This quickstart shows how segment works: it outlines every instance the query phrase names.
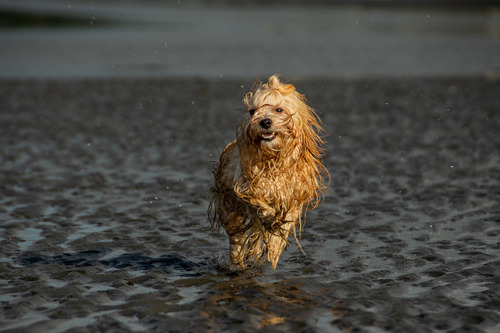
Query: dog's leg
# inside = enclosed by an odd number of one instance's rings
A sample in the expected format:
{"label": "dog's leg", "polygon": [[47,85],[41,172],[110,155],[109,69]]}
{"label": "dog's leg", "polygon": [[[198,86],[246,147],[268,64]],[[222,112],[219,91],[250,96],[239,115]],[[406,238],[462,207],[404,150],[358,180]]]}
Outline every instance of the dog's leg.
{"label": "dog's leg", "polygon": [[244,268],[245,266],[244,262],[246,255],[246,231],[244,227],[245,218],[233,212],[226,216],[227,219],[223,222],[223,226],[226,232],[229,237],[229,243],[230,259],[232,264],[239,268]]}
{"label": "dog's leg", "polygon": [[275,230],[271,231],[266,231],[265,244],[265,249],[267,253],[267,258],[269,262],[271,262],[274,271],[276,267],[281,254],[283,250],[287,246],[290,233],[295,227],[295,222],[288,222],[290,223],[285,223]]}
{"label": "dog's leg", "polygon": [[245,247],[244,236],[243,238],[241,234],[238,234],[230,236],[230,248],[229,246],[230,254],[230,259],[232,264],[241,269],[245,267],[244,261],[245,257]]}
{"label": "dog's leg", "polygon": [[295,235],[295,231],[298,226],[299,228],[301,224],[300,219],[301,221],[302,206],[293,207],[293,208],[285,214],[284,219],[276,229],[271,231],[266,231],[265,239],[265,250],[267,253],[267,258],[269,262],[271,262],[273,269],[275,270],[278,261],[282,252],[286,247],[288,243],[288,239],[290,235]]}
{"label": "dog's leg", "polygon": [[246,257],[251,258],[257,262],[261,260],[263,251],[262,246],[263,237],[265,232],[264,228],[260,222],[260,219],[254,217],[252,220],[252,225],[247,235],[246,246]]}

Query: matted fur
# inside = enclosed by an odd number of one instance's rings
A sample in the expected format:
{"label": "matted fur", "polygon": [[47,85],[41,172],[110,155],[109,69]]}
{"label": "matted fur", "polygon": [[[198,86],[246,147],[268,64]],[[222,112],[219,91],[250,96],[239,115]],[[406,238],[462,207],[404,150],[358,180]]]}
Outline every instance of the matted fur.
{"label": "matted fur", "polygon": [[322,128],[314,110],[307,105],[305,96],[298,93],[293,85],[281,83],[276,74],[269,78],[267,84],[259,83],[245,96],[242,102],[245,112],[237,131],[236,140],[227,145],[220,156],[220,160],[214,169],[215,184],[213,188],[208,212],[212,227],[223,227],[229,237],[231,262],[238,267],[245,267],[245,262],[249,259],[259,261],[266,256],[275,270],[281,252],[286,248],[289,236],[293,235],[296,240],[296,228],[302,229],[302,214],[317,207],[327,190],[322,177],[330,175],[321,162],[322,151],[321,146],[324,142],[320,136]]}

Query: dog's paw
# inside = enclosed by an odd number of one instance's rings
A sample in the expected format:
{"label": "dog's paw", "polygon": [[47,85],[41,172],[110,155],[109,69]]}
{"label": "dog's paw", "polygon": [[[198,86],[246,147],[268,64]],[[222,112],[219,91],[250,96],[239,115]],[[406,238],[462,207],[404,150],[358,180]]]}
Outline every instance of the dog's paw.
{"label": "dog's paw", "polygon": [[257,212],[258,215],[261,220],[269,220],[269,219],[273,220],[276,213],[276,211],[275,209],[271,207],[268,207],[264,208],[262,207],[258,209]]}

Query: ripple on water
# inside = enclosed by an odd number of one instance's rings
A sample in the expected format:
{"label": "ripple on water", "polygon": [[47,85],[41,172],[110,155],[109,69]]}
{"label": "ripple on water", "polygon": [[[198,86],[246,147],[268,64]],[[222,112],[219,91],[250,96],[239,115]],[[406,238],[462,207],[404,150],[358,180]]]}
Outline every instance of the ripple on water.
{"label": "ripple on water", "polygon": [[234,134],[235,113],[230,112],[242,94],[241,82],[190,80],[129,80],[0,82],[0,98],[7,104],[0,116],[6,135],[0,135],[4,163],[0,163],[0,219],[0,253],[0,321],[5,329],[35,332],[149,331],[154,332],[215,330],[268,331],[368,331],[373,332],[452,331],[493,332],[499,327],[500,229],[498,147],[499,118],[493,112],[500,103],[499,81],[476,78],[412,79],[301,80],[304,91],[321,115],[329,135],[324,161],[334,180],[325,202],[309,214],[299,241],[305,253],[292,241],[281,257],[275,273],[267,264],[238,271],[229,268],[227,236],[209,231],[206,215],[212,168],[219,150]]}
{"label": "ripple on water", "polygon": [[31,245],[32,245],[37,241],[43,239],[42,235],[41,237],[42,230],[38,228],[28,227],[17,230],[17,235],[22,241],[17,243],[18,246],[21,251],[27,251]]}

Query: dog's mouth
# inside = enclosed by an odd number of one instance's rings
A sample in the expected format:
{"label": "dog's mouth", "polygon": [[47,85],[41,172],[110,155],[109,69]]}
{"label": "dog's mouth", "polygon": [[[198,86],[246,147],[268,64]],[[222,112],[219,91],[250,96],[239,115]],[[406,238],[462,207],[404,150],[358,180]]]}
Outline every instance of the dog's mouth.
{"label": "dog's mouth", "polygon": [[267,133],[261,133],[260,136],[262,140],[267,141],[271,141],[276,138],[277,133],[275,132],[269,132]]}

